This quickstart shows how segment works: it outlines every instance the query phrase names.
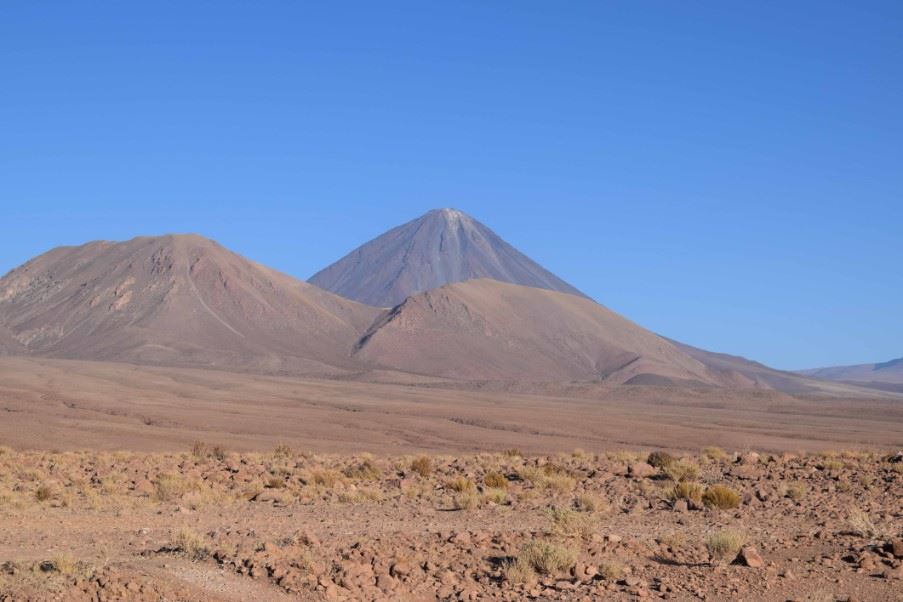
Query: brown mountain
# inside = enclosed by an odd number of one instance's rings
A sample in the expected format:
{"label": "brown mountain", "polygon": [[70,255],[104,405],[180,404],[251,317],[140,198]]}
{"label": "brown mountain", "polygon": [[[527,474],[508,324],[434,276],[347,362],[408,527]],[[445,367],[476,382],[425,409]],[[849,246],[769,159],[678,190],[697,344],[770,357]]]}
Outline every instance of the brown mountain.
{"label": "brown mountain", "polygon": [[190,364],[298,371],[327,370],[326,366],[350,366],[349,352],[354,342],[378,314],[377,310],[337,296],[243,258],[206,239],[195,235],[173,235],[158,237],[141,237],[125,242],[94,242],[76,247],[58,247],[34,259],[0,279],[0,321],[25,353],[53,357],[129,361],[141,363]]}
{"label": "brown mountain", "polygon": [[866,383],[878,383],[903,384],[903,358],[898,358],[887,362],[822,368],[801,371],[800,373],[817,378],[839,381]]}
{"label": "brown mountain", "polygon": [[646,330],[591,300],[578,296],[484,279],[451,284],[410,297],[397,307],[385,311],[358,343],[356,357],[376,365],[423,374],[461,379],[515,379],[535,381],[568,380],[603,380],[615,383],[652,383],[679,382],[716,385],[723,383],[702,364],[666,340]]}
{"label": "brown mountain", "polygon": [[393,229],[366,243],[310,278],[312,284],[350,299],[380,307],[392,307],[404,301],[408,296],[450,283],[483,278],[580,295],[579,291],[512,247],[491,230],[471,217],[456,209],[437,209]]}

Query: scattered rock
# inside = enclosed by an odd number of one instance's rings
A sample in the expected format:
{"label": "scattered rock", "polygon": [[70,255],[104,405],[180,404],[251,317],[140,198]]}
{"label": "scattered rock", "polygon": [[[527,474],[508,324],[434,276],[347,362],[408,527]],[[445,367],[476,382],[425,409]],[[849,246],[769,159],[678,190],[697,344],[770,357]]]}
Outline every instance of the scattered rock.
{"label": "scattered rock", "polygon": [[764,566],[764,561],[756,549],[752,546],[744,546],[740,551],[736,559],[737,563],[753,568],[760,568]]}

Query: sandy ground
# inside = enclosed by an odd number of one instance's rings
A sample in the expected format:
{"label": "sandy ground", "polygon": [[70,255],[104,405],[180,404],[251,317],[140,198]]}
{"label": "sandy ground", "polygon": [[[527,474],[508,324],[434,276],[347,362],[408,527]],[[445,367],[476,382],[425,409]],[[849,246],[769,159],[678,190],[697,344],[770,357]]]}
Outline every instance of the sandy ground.
{"label": "sandy ground", "polygon": [[[143,367],[125,364],[0,357],[0,444],[17,448],[169,451],[186,449],[195,439],[237,450],[269,450],[282,441],[296,448],[320,452],[408,453],[413,451],[456,452],[498,451],[514,446],[532,454],[570,451],[578,447],[592,452],[628,448],[664,448],[696,451],[705,445],[773,451],[903,447],[903,400],[883,399],[802,398],[769,391],[694,390],[643,386],[619,387],[582,384],[521,385],[500,391],[498,385],[462,385],[439,381],[391,383],[268,377],[211,370]],[[383,381],[409,378],[385,373]]]}

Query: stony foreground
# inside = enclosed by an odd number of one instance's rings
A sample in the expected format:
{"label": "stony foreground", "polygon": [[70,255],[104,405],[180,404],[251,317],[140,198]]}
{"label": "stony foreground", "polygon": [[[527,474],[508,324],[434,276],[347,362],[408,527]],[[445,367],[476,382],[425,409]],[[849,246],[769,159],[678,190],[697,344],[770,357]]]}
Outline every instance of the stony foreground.
{"label": "stony foreground", "polygon": [[0,600],[522,600],[666,599],[671,600],[903,600],[903,456],[892,453],[830,452],[817,455],[730,453],[714,448],[681,457],[663,453],[574,454],[526,458],[517,451],[471,456],[317,456],[280,447],[270,453],[237,453],[198,442],[190,452],[175,454],[17,452],[0,447]]}

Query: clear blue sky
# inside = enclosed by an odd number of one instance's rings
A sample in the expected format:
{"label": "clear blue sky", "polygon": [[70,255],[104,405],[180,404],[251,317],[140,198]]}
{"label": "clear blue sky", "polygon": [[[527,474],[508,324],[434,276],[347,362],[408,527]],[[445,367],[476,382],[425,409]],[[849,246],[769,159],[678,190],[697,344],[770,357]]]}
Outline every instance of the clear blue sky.
{"label": "clear blue sky", "polygon": [[613,309],[664,335],[713,350],[740,354],[786,369],[882,360],[903,356],[903,2],[345,2],[45,2],[7,0],[0,16],[0,273],[56,245],[170,232],[198,232],[260,262],[304,278],[368,239],[433,207],[453,206],[469,212],[536,260]]}

